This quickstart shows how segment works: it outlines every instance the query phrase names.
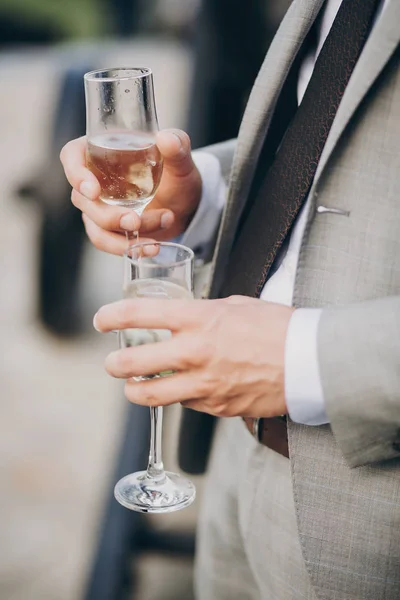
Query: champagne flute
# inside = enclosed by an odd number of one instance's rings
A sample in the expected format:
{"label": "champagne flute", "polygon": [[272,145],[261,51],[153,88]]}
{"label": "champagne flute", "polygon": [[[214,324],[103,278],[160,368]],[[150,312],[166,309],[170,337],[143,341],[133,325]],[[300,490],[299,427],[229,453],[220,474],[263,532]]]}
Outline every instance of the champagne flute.
{"label": "champagne flute", "polygon": [[[145,208],[152,200],[160,183],[162,172],[162,157],[155,143],[158,125],[154,93],[152,71],[148,68],[112,68],[105,70],[97,70],[84,74],[86,106],[87,138],[87,166],[99,181],[101,189],[100,199],[107,204],[130,207],[140,216]],[[137,239],[139,233],[135,231],[134,236],[127,234],[127,240]]]}
{"label": "champagne flute", "polygon": [[[142,242],[129,247],[125,257],[127,264],[124,298],[193,299],[193,264],[194,254],[190,249],[178,244],[165,242]],[[184,476],[164,470],[162,458],[162,427],[163,407],[151,407],[151,427],[150,450],[147,470],[127,475],[116,484],[114,492],[116,499],[125,507],[143,513],[169,513],[189,506],[195,498],[195,488],[192,482]],[[167,340],[172,336],[170,330],[156,329],[136,329],[120,330],[121,347],[130,347]],[[135,378],[137,381],[170,376],[174,376],[172,370],[160,373]]]}

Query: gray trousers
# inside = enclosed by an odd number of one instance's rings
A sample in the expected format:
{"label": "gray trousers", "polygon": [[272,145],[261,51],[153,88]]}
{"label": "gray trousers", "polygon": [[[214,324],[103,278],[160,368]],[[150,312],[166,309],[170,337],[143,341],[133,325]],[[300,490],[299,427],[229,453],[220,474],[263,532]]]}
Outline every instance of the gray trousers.
{"label": "gray trousers", "polygon": [[311,600],[315,599],[301,553],[294,508],[289,460],[268,449],[255,441],[249,433],[240,419],[224,419],[218,424],[211,456],[199,520],[195,582],[196,600]]}

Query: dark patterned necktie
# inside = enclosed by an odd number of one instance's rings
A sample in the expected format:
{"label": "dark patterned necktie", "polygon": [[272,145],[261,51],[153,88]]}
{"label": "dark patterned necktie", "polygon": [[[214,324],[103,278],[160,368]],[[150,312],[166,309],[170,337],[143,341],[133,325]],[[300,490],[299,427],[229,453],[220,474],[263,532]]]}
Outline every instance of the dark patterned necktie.
{"label": "dark patterned necktie", "polygon": [[277,151],[256,192],[251,193],[242,217],[227,267],[220,297],[238,294],[259,297],[278,253],[308,195],[325,143],[345,89],[368,34],[378,0],[343,0],[330,31],[320,52],[311,78],[301,103],[286,131]]}

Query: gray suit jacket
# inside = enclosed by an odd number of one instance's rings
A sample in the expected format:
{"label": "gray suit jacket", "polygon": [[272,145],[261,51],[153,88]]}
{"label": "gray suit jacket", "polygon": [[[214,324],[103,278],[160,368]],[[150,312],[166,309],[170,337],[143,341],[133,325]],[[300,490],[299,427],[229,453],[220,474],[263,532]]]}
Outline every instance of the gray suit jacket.
{"label": "gray suit jacket", "polygon": [[[399,70],[400,0],[390,0],[369,37],[344,94],[322,155],[310,194],[311,199],[296,277],[294,304],[298,307],[324,307],[318,335],[319,364],[325,400],[331,425],[317,427],[301,426],[289,421],[288,429],[294,496],[302,551],[317,597],[332,600],[398,600],[400,596],[400,74]],[[294,57],[322,4],[322,0],[294,0],[272,44],[253,88],[237,140],[210,148],[220,160],[225,173],[230,172],[228,199],[215,248],[209,291],[210,298],[217,296],[237,225],[247,197],[257,161],[277,98]],[[349,216],[316,212],[320,205],[348,210]]]}

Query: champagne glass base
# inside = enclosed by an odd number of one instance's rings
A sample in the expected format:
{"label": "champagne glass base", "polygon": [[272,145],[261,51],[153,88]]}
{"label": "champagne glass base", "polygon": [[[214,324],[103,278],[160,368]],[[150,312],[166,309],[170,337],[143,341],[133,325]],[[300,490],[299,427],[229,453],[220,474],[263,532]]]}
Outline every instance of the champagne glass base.
{"label": "champagne glass base", "polygon": [[184,476],[170,472],[166,472],[162,482],[148,477],[147,471],[140,472],[128,475],[121,479],[115,486],[114,493],[116,500],[122,505],[128,509],[143,513],[168,513],[183,509],[191,504],[195,498],[196,492],[195,487],[191,481]]}

